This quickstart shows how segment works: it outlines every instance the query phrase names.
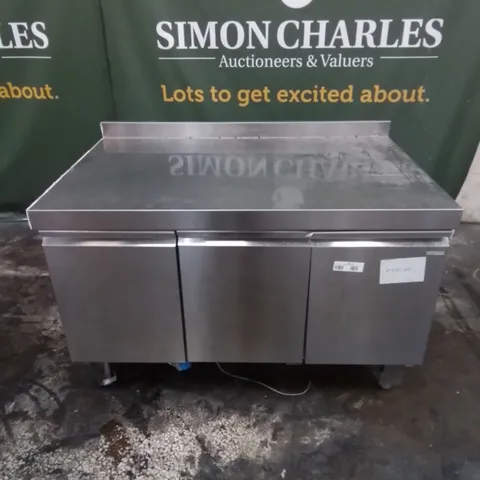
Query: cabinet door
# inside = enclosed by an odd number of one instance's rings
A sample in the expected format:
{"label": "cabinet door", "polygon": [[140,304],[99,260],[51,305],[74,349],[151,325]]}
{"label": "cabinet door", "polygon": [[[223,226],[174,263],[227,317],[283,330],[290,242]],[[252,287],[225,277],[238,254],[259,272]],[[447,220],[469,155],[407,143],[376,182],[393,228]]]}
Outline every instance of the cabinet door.
{"label": "cabinet door", "polygon": [[284,241],[264,241],[227,237],[192,238],[179,235],[179,250],[188,358],[193,361],[246,362],[303,362],[303,356],[310,256],[310,249],[307,244]]}
{"label": "cabinet door", "polygon": [[400,242],[351,241],[319,242],[313,245],[307,329],[306,363],[341,364],[418,364],[422,362],[444,266],[445,251],[448,246],[448,239],[438,241]]}
{"label": "cabinet door", "polygon": [[80,240],[57,238],[44,238],[44,247],[72,360],[91,362],[170,362],[185,361],[185,356],[176,253],[176,238],[173,232],[157,240],[104,241],[96,240]]}

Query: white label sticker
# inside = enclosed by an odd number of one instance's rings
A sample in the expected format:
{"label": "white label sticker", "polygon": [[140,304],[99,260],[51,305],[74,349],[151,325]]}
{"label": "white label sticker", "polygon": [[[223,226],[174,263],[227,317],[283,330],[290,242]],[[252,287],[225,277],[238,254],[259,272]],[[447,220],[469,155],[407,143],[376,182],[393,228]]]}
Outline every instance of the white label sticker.
{"label": "white label sticker", "polygon": [[437,250],[435,251],[427,251],[426,254],[428,255],[432,255],[441,256],[445,255],[445,251]]}
{"label": "white label sticker", "polygon": [[407,283],[412,283],[423,282],[425,278],[426,257],[412,257],[410,258],[386,259],[380,261],[380,284]]}
{"label": "white label sticker", "polygon": [[333,267],[333,271],[350,272],[358,273],[362,273],[364,269],[364,263],[362,262],[355,262],[339,261],[335,261]]}

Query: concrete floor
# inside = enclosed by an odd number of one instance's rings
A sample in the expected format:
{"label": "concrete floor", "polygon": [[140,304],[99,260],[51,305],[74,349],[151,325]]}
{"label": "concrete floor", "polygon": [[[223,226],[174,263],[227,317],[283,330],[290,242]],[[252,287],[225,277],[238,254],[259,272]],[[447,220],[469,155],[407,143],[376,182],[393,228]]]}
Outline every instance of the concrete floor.
{"label": "concrete floor", "polygon": [[438,300],[436,313],[424,366],[408,370],[403,388],[386,391],[378,389],[368,369],[348,367],[231,366],[232,371],[263,380],[285,390],[302,390],[310,377],[314,385],[304,397],[282,397],[257,386],[226,377],[213,365],[196,365],[185,373],[164,365],[119,365],[119,383],[109,388],[99,388],[93,381],[91,366],[70,363],[51,286],[38,239],[29,233],[25,224],[0,224],[0,479],[259,479],[382,479],[443,479],[474,480],[480,478],[480,226],[463,226],[456,236],[448,260],[448,268]]}

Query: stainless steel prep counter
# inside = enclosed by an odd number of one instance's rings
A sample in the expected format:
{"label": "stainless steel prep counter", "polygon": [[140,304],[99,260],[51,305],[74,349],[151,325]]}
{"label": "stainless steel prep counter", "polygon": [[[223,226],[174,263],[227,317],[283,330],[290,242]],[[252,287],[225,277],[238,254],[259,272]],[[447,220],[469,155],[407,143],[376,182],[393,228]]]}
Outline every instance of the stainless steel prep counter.
{"label": "stainless steel prep counter", "polygon": [[40,231],[72,359],[89,362],[268,362],[389,365],[410,365],[422,362],[451,232],[460,224],[461,208],[389,138],[389,122],[300,122],[288,123],[102,123],[103,138],[27,210],[31,227]]}

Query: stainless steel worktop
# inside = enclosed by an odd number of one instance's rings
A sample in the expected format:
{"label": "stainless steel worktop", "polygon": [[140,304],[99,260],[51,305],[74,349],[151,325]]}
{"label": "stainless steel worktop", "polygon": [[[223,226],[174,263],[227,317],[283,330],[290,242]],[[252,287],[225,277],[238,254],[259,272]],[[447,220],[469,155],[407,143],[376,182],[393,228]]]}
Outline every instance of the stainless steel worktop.
{"label": "stainless steel worktop", "polygon": [[387,365],[414,365],[422,362],[451,234],[460,222],[461,208],[389,138],[389,122],[305,123],[137,123],[103,123],[103,138],[44,193],[28,210],[30,225],[40,231],[72,359],[90,362],[270,362]]}
{"label": "stainless steel worktop", "polygon": [[461,214],[460,207],[419,168],[388,136],[389,122],[321,122],[315,123],[160,124],[103,124],[104,137],[41,197],[27,210],[32,227],[42,231],[72,230],[91,231],[223,230],[246,231],[271,230],[343,231],[352,230],[448,230],[457,227]]}

